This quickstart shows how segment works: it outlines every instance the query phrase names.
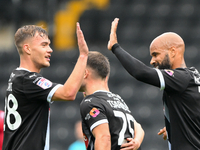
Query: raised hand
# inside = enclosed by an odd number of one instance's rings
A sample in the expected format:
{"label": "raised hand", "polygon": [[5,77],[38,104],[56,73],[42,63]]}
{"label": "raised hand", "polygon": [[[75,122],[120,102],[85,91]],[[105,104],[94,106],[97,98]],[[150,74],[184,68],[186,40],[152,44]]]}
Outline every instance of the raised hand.
{"label": "raised hand", "polygon": [[78,44],[80,55],[88,55],[89,50],[86,42],[84,38],[84,36],[82,31],[80,27],[80,25],[77,21],[77,25],[76,32],[77,36]]}
{"label": "raised hand", "polygon": [[117,43],[118,43],[117,38],[117,37],[116,33],[119,19],[117,18],[115,18],[113,22],[112,22],[110,34],[110,39],[108,43],[108,46],[107,46],[109,50],[111,50],[113,45]]}

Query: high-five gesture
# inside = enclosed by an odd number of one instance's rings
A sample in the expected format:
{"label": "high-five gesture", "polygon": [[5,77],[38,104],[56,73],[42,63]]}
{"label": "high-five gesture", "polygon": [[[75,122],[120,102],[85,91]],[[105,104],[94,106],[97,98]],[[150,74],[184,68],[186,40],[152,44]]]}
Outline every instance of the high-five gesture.
{"label": "high-five gesture", "polygon": [[80,55],[88,55],[88,50],[89,52],[88,47],[86,41],[85,41],[83,33],[80,27],[80,25],[77,21],[77,27],[76,31],[77,35],[78,44]]}
{"label": "high-five gesture", "polygon": [[117,43],[118,43],[117,38],[117,37],[116,33],[119,19],[117,18],[115,18],[113,22],[112,22],[110,34],[110,39],[108,43],[108,49],[111,50],[113,45]]}

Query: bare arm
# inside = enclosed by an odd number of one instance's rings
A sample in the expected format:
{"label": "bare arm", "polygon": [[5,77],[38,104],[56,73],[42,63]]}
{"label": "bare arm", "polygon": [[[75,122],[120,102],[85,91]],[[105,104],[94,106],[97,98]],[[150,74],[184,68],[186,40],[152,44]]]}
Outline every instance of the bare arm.
{"label": "bare arm", "polygon": [[140,124],[135,121],[134,122],[134,138],[127,138],[128,143],[122,144],[121,146],[121,150],[137,150],[140,146],[144,138],[144,134],[145,134],[143,129],[142,128]]}
{"label": "bare arm", "polygon": [[109,129],[108,123],[104,123],[104,124],[99,125],[92,130],[92,132],[95,138],[95,146],[94,144],[95,148],[93,149],[98,150],[111,150],[111,137]]}
{"label": "bare arm", "polygon": [[79,90],[83,80],[84,72],[85,74],[85,69],[87,64],[88,52],[89,51],[87,45],[85,41],[84,36],[80,27],[79,23],[77,23],[77,30],[76,28],[78,42],[79,52],[80,52],[78,60],[70,76],[65,83],[65,84],[57,89],[52,98],[53,101],[60,100],[74,100],[76,97],[76,95]]}
{"label": "bare arm", "polygon": [[139,148],[144,138],[145,133],[144,132],[144,131],[141,126],[138,122],[134,121],[134,129],[135,127],[134,132],[135,130],[134,135],[134,140],[138,142],[137,143],[138,148]]}

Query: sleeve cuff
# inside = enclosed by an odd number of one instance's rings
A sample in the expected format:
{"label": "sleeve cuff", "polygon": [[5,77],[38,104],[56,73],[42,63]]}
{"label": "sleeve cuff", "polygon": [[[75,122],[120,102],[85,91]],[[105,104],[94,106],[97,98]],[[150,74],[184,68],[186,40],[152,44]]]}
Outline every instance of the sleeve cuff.
{"label": "sleeve cuff", "polygon": [[111,51],[112,49],[113,54],[115,50],[115,49],[120,46],[118,43],[117,43],[113,45]]}
{"label": "sleeve cuff", "polygon": [[51,103],[52,102],[51,98],[52,100],[52,97],[57,89],[61,86],[63,86],[61,84],[57,84],[50,92],[47,97],[47,101]]}
{"label": "sleeve cuff", "polygon": [[104,123],[108,123],[108,120],[107,119],[104,119],[100,120],[96,122],[90,127],[90,128],[91,133],[93,129],[97,126]]}

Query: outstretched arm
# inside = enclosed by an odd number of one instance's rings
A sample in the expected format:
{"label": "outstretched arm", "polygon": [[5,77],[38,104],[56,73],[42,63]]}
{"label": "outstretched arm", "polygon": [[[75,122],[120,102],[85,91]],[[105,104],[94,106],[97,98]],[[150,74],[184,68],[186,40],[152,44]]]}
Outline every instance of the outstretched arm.
{"label": "outstretched arm", "polygon": [[79,56],[78,60],[70,76],[65,83],[65,84],[57,89],[52,98],[52,100],[74,100],[76,97],[76,95],[79,90],[83,80],[84,72],[85,74],[85,69],[87,64],[88,52],[89,52],[88,47],[84,38],[84,36],[79,24],[78,22],[77,24],[77,30],[76,28],[78,42],[79,52],[80,53]]}
{"label": "outstretched arm", "polygon": [[143,63],[129,54],[129,53],[122,49],[118,43],[117,39],[117,35],[116,33],[119,19],[117,18],[115,18],[111,25],[110,38],[108,44],[108,49],[112,51],[116,56],[123,66],[128,72],[129,74],[138,80],[155,86],[160,87],[160,83],[159,78],[155,69],[151,68],[147,66]]}

